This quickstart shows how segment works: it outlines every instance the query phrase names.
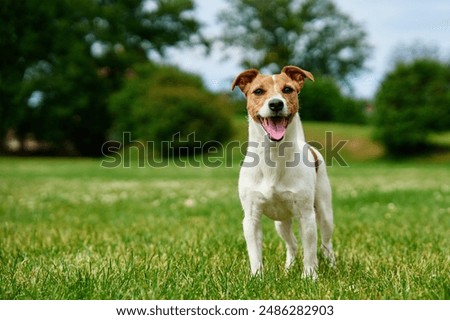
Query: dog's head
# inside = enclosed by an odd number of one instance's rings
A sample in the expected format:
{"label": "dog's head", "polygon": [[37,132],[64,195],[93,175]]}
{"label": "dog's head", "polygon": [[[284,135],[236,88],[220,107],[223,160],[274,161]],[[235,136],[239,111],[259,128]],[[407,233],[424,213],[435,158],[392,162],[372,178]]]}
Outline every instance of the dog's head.
{"label": "dog's head", "polygon": [[295,66],[285,66],[280,74],[272,75],[261,75],[257,69],[246,70],[238,75],[232,84],[232,91],[237,85],[245,95],[247,99],[247,108],[249,116],[256,122],[260,124],[272,141],[279,141],[283,139],[287,127],[290,123],[293,117],[298,111],[298,95],[303,87],[305,78],[315,81],[313,75],[309,72]]}

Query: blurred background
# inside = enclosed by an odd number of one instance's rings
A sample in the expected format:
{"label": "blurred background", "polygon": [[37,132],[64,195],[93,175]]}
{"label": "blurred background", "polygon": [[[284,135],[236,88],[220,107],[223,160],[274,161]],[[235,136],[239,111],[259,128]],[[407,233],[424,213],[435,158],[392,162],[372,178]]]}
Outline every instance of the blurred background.
{"label": "blurred background", "polygon": [[[450,0],[415,1],[301,0],[0,0],[0,299],[270,299],[320,300],[325,299],[450,299],[449,265],[450,185]],[[306,138],[324,153],[332,186],[336,231],[332,241],[338,257],[338,268],[332,270],[320,262],[320,280],[314,285],[301,277],[301,261],[289,275],[283,274],[284,247],[268,218],[263,220],[266,266],[264,279],[257,281],[249,277],[242,229],[242,211],[237,192],[238,171],[245,151],[248,129],[244,97],[239,90],[230,91],[233,78],[247,67],[258,68],[265,73],[279,72],[284,65],[297,65],[313,73],[316,82],[307,81],[299,97]]]}
{"label": "blurred background", "polygon": [[[368,3],[360,0],[278,0],[274,1],[238,0],[195,1],[191,0],[38,0],[0,0],[0,153],[12,155],[81,156],[95,157],[105,155],[102,147],[106,141],[122,139],[124,132],[130,132],[134,141],[168,141],[180,131],[181,150],[195,149],[198,141],[206,147],[245,137],[245,125],[235,119],[244,119],[245,110],[241,92],[230,92],[230,82],[243,68],[258,68],[267,73],[278,72],[285,65],[297,65],[313,73],[317,81],[306,85],[300,97],[302,119],[307,123],[318,124],[320,130],[331,130],[338,124],[342,132],[356,130],[355,126],[346,128],[342,124],[358,125],[368,133],[368,138],[377,150],[374,155],[403,157],[426,153],[449,155],[450,141],[450,4],[443,1],[380,1]],[[189,141],[194,131],[196,141]]]}

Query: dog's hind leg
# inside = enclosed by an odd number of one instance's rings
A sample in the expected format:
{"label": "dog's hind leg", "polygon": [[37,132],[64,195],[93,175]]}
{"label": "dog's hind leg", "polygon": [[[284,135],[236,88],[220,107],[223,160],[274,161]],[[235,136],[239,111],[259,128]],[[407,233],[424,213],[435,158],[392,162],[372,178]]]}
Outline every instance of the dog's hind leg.
{"label": "dog's hind leg", "polygon": [[286,258],[285,269],[288,270],[292,265],[294,263],[297,252],[298,247],[297,245],[297,241],[292,230],[292,219],[281,221],[275,221],[275,227],[280,237],[285,241],[286,245]]}
{"label": "dog's hind leg", "polygon": [[315,203],[314,205],[316,213],[316,218],[318,222],[321,235],[322,244],[321,245],[322,252],[325,258],[329,261],[331,265],[335,266],[335,256],[333,250],[332,242],[331,241],[334,227],[331,194],[331,189],[326,172],[320,170],[326,170],[322,167],[319,171],[316,188]]}
{"label": "dog's hind leg", "polygon": [[316,217],[318,221],[321,237],[322,242],[321,247],[322,252],[325,258],[329,261],[331,265],[335,266],[335,258],[333,250],[332,242],[331,242],[333,230],[333,218],[332,211],[331,207],[322,201],[316,201],[315,210],[316,208]]}

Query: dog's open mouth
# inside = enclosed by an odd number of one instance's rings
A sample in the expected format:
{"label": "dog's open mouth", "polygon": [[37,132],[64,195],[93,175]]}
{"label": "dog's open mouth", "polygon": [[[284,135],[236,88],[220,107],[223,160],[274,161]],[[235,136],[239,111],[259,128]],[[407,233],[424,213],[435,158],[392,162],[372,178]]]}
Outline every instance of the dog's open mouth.
{"label": "dog's open mouth", "polygon": [[259,117],[259,121],[271,140],[274,141],[281,141],[285,135],[286,129],[289,123],[290,117],[281,117],[277,116],[275,117],[269,117],[265,118]]}

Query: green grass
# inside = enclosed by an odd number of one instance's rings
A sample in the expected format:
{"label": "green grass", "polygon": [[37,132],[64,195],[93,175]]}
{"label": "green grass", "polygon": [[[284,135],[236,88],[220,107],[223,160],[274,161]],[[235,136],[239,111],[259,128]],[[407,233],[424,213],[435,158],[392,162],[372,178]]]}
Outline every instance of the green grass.
{"label": "green grass", "polygon": [[285,250],[269,219],[264,219],[264,253],[265,273],[263,278],[251,278],[241,224],[243,215],[237,196],[238,165],[228,168],[135,168],[104,169],[100,167],[100,160],[90,159],[0,158],[0,299],[450,299],[450,236],[450,173],[448,163],[364,161],[351,161],[349,167],[330,166],[329,173],[334,192],[335,230],[334,241],[338,262],[335,270],[322,263],[319,268],[319,280],[315,283],[301,277],[301,257],[288,275],[283,272]]}

